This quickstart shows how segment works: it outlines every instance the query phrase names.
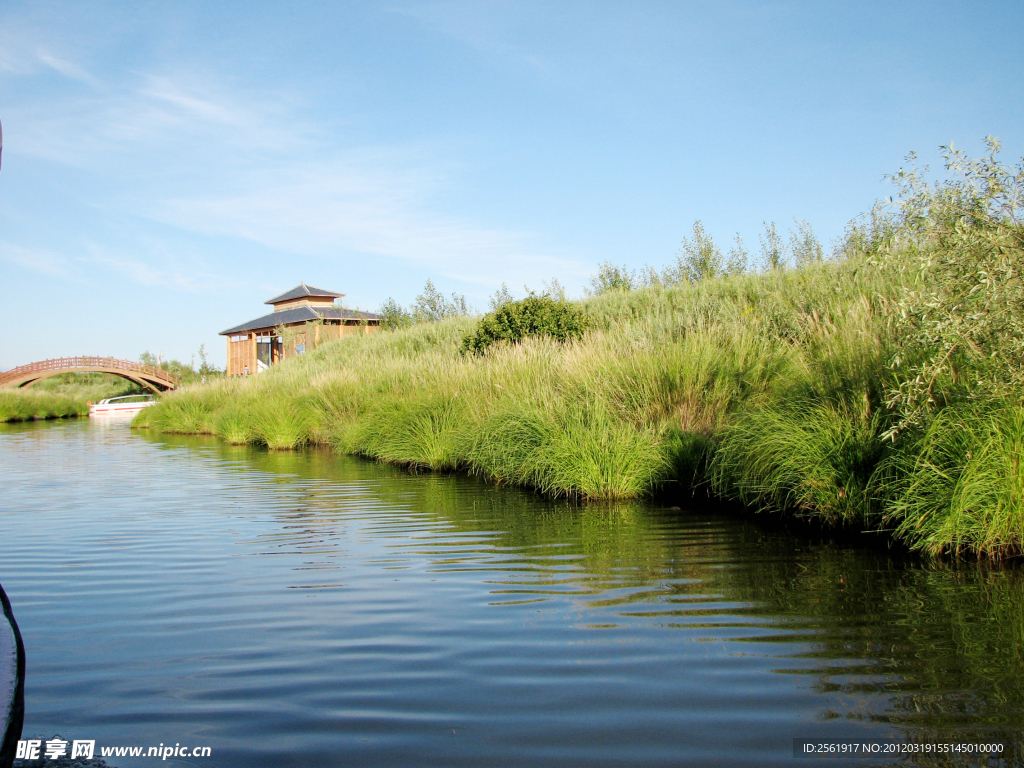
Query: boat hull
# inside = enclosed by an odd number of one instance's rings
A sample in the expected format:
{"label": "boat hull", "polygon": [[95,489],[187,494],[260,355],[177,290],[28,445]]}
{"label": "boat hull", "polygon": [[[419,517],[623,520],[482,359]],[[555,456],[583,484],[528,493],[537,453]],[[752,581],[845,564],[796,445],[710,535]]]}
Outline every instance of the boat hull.
{"label": "boat hull", "polygon": [[7,596],[0,585],[0,669],[0,768],[9,768],[15,759],[17,743],[21,736],[24,714],[25,651],[22,639]]}
{"label": "boat hull", "polygon": [[118,404],[98,404],[90,405],[89,412],[89,417],[109,415],[134,414],[140,411],[144,408],[156,404],[152,402],[144,403]]}

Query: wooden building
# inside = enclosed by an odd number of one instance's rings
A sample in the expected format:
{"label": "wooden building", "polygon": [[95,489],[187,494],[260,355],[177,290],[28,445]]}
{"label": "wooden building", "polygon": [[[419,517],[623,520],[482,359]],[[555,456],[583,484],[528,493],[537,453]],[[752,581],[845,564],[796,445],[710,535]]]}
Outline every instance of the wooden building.
{"label": "wooden building", "polygon": [[372,313],[347,310],[334,302],[345,295],[302,284],[266,302],[274,307],[274,312],[220,332],[227,338],[227,375],[247,375],[257,373],[281,361],[311,350],[325,341],[359,333],[375,333],[379,328],[380,316]]}

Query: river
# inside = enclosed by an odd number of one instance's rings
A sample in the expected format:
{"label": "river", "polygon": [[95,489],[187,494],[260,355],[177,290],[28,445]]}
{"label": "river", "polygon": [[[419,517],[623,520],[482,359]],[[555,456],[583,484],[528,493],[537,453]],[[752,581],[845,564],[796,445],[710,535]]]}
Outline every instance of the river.
{"label": "river", "polygon": [[[25,734],[59,735],[108,745],[210,747],[210,756],[160,760],[167,766],[533,766],[1020,765],[1024,699],[1024,578],[1016,567],[927,562],[870,539],[846,542],[692,501],[676,510],[648,503],[578,506],[454,475],[421,474],[316,450],[284,454],[224,445],[213,439],[157,436],[131,431],[124,423],[76,421],[0,426],[0,576],[24,635],[28,660]],[[794,759],[794,739],[937,743],[1003,741],[1002,757],[989,763],[950,753],[896,758]],[[111,766],[155,765],[154,758],[107,757]]]}

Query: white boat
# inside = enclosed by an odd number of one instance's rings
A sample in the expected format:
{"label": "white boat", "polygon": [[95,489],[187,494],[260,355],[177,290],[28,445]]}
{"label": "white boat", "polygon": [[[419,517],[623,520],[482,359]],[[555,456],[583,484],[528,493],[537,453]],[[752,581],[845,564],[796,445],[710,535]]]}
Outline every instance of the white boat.
{"label": "white boat", "polygon": [[89,411],[90,416],[122,414],[132,414],[136,413],[144,408],[155,404],[157,399],[152,395],[130,395],[104,399],[94,404],[90,404]]}

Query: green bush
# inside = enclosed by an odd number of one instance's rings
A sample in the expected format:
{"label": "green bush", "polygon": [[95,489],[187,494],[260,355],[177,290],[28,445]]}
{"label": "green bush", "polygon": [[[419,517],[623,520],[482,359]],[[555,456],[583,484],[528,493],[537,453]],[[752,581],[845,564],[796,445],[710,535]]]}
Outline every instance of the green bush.
{"label": "green bush", "polygon": [[933,185],[913,167],[894,176],[900,195],[889,225],[893,231],[874,258],[880,266],[902,275],[907,287],[894,301],[889,313],[895,349],[891,362],[898,384],[887,392],[888,403],[902,418],[893,432],[915,426],[926,427],[932,415],[957,402],[1015,395],[1024,388],[1024,225],[1024,162],[1011,167],[998,160],[999,142],[990,136],[985,142],[990,154],[976,160],[949,146],[944,153],[948,178]]}
{"label": "green bush", "polygon": [[562,342],[580,339],[591,323],[588,317],[573,303],[544,296],[531,296],[523,300],[507,303],[483,318],[473,333],[467,335],[462,342],[462,351],[479,353],[497,342],[519,343],[528,337],[547,336]]}

